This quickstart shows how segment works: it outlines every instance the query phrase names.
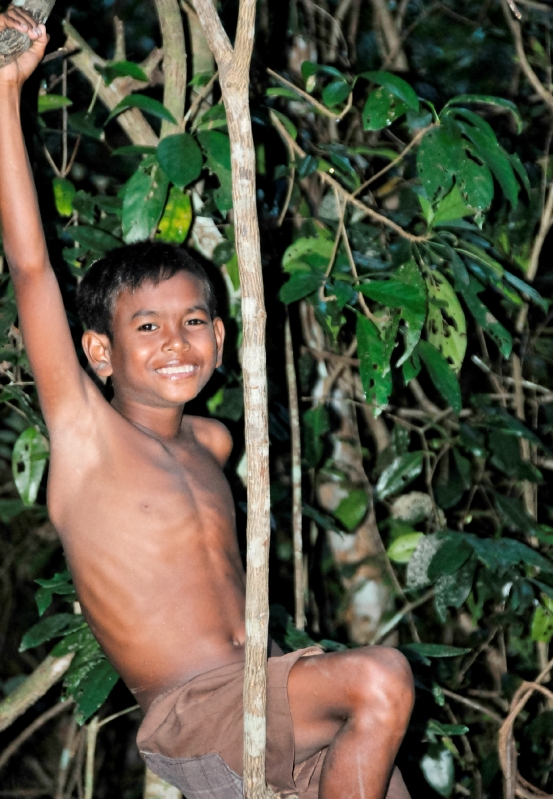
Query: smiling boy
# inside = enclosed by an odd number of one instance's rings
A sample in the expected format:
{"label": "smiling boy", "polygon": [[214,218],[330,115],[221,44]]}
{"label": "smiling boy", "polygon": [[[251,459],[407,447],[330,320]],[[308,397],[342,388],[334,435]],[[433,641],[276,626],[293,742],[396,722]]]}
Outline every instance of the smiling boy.
{"label": "smiling boy", "polygon": [[[137,739],[142,755],[152,769],[184,791],[187,799],[242,797],[242,705],[245,577],[236,539],[233,499],[222,469],[233,445],[227,429],[216,421],[183,415],[184,407],[203,388],[220,362],[225,330],[216,312],[212,289],[202,268],[183,250],[147,242],[117,249],[91,267],[79,288],[79,310],[86,330],[81,341],[90,365],[100,376],[112,378],[114,398],[110,405],[78,363],[56,278],[50,265],[19,119],[20,87],[41,60],[47,41],[46,30],[13,6],[0,19],[0,30],[11,27],[28,33],[33,47],[0,72],[0,220],[5,250],[16,295],[21,329],[51,441],[48,512],[60,535],[85,617],[105,652],[146,714]],[[409,666],[401,654],[386,647],[365,647],[345,652],[321,654],[310,649],[268,658],[267,781],[279,794],[326,799],[406,799],[408,793],[393,763],[412,709],[413,685]]]}

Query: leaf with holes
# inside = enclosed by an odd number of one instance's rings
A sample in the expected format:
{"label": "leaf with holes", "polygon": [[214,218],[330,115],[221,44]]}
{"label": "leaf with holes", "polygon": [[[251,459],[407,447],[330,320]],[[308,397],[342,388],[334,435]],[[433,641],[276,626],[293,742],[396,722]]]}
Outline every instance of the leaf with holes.
{"label": "leaf with holes", "polygon": [[33,427],[29,427],[21,433],[15,443],[12,454],[12,470],[15,484],[24,504],[28,506],[33,505],[36,499],[49,454],[49,447],[45,438]]}
{"label": "leaf with holes", "polygon": [[511,101],[503,98],[490,95],[476,94],[462,94],[456,96],[447,103],[445,108],[458,105],[463,105],[469,103],[475,103],[496,106],[506,109],[511,112],[517,124],[517,133],[521,134],[523,125],[523,119],[516,105]]}
{"label": "leaf with holes", "polygon": [[467,345],[466,320],[461,306],[453,288],[447,280],[439,271],[427,269],[425,273],[429,303],[426,324],[428,341],[439,351],[451,366],[455,373],[459,372],[463,362]]}
{"label": "leaf with holes", "polygon": [[371,320],[358,313],[357,318],[357,333],[358,353],[360,361],[360,374],[366,400],[372,407],[374,415],[378,416],[386,405],[392,389],[392,381],[390,361],[399,324],[399,316],[395,314],[395,321],[390,324],[383,337]]}
{"label": "leaf with holes", "polygon": [[461,138],[458,130],[451,124],[446,124],[431,130],[423,137],[417,153],[417,169],[423,186],[430,201],[434,201],[448,193],[451,189],[460,164],[464,156]]}
{"label": "leaf with holes", "polygon": [[434,385],[443,398],[457,414],[461,412],[462,406],[461,394],[458,381],[456,376],[445,357],[433,345],[426,341],[421,340],[417,347],[417,352],[427,369]]}
{"label": "leaf with holes", "polygon": [[419,100],[416,93],[408,83],[397,75],[384,71],[370,71],[359,74],[359,76],[364,78],[383,87],[388,92],[399,99],[407,107],[416,112],[419,110]]}
{"label": "leaf with holes", "polygon": [[447,195],[439,201],[432,222],[432,226],[443,224],[469,216],[475,213],[475,209],[470,206],[463,197],[456,183]]}
{"label": "leaf with holes", "polygon": [[475,319],[485,332],[487,332],[496,343],[503,357],[508,358],[512,350],[512,339],[511,335],[482,302],[478,296],[484,290],[484,286],[475,278],[471,276],[468,289],[464,292],[463,297],[466,304]]}
{"label": "leaf with holes", "polygon": [[113,667],[106,659],[102,659],[90,670],[72,694],[76,704],[76,712],[75,716],[78,723],[82,725],[98,710],[108,697],[120,677]]}
{"label": "leaf with holes", "polygon": [[412,312],[420,314],[424,312],[425,306],[425,299],[424,295],[422,296],[417,286],[411,285],[408,282],[391,277],[385,280],[372,280],[368,282],[359,284],[357,288],[363,295],[385,306],[389,307],[407,309]]}
{"label": "leaf with holes", "polygon": [[402,490],[417,477],[422,473],[424,453],[420,451],[406,453],[394,459],[391,464],[382,471],[378,479],[375,489],[375,494],[377,498],[381,500]]}
{"label": "leaf with holes", "polygon": [[389,126],[407,111],[407,106],[393,94],[381,87],[371,92],[368,97],[362,112],[363,126],[365,130],[376,131]]}

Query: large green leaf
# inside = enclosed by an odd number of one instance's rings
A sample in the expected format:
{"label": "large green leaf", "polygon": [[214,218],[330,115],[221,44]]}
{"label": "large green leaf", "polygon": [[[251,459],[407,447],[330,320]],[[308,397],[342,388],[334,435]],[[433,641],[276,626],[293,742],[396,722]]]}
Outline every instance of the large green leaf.
{"label": "large green leaf", "polygon": [[387,403],[392,389],[392,382],[390,360],[395,342],[399,319],[396,315],[396,322],[389,326],[382,338],[379,331],[372,321],[358,313],[357,318],[357,335],[358,353],[360,361],[360,375],[367,403],[372,405],[374,415],[379,415]]}
{"label": "large green leaf", "polygon": [[305,297],[318,290],[322,283],[322,277],[308,272],[299,272],[291,275],[290,279],[284,284],[280,290],[279,295],[280,300],[285,304],[289,304]]}
{"label": "large green leaf", "polygon": [[332,255],[334,247],[333,242],[330,238],[326,238],[322,236],[315,237],[301,237],[288,246],[284,253],[282,260],[283,267],[285,271],[293,271],[291,265],[297,262],[301,262],[306,261],[311,266],[320,265],[320,271],[324,272]]}
{"label": "large green leaf", "polygon": [[369,282],[359,284],[357,288],[361,293],[385,306],[397,308],[405,308],[416,314],[420,314],[424,313],[425,307],[425,298],[421,293],[417,285],[411,285],[405,281],[399,280],[393,277],[386,280],[372,280]]}
{"label": "large green leaf", "polygon": [[360,76],[383,87],[388,92],[396,97],[409,108],[415,111],[419,111],[419,100],[416,93],[408,83],[397,75],[384,71],[369,71],[360,74]]}
{"label": "large green leaf", "polygon": [[212,173],[216,174],[221,184],[219,189],[215,192],[214,197],[219,211],[224,214],[232,207],[232,185],[231,164],[230,141],[228,135],[218,131],[202,131],[196,136],[205,154],[207,167]]}
{"label": "large green leaf", "polygon": [[193,136],[185,133],[168,136],[161,140],[157,149],[157,156],[160,164],[167,176],[178,188],[182,189],[197,179],[201,172],[203,161],[201,150]]}
{"label": "large green leaf", "polygon": [[181,244],[185,240],[191,225],[193,216],[190,197],[175,186],[170,189],[167,202],[162,217],[159,222],[156,239],[177,244]]}
{"label": "large green leaf", "polygon": [[130,77],[136,80],[148,83],[148,77],[142,68],[138,64],[124,60],[114,62],[108,62],[103,68],[95,64],[94,69],[104,76],[105,81],[108,86],[117,78],[122,77]]}
{"label": "large green leaf", "polygon": [[126,185],[123,203],[122,226],[124,239],[127,244],[135,242],[147,240],[156,229],[165,204],[169,182],[167,176],[156,162],[149,171],[139,168]]}
{"label": "large green leaf", "polygon": [[77,706],[76,719],[79,724],[84,724],[106,700],[119,678],[118,674],[107,660],[103,659],[90,670],[84,679],[80,681],[78,688],[73,694]]}
{"label": "large green leaf", "polygon": [[447,533],[446,535],[438,534],[444,539],[442,544],[433,557],[429,565],[427,574],[430,581],[434,581],[443,575],[452,575],[460,569],[473,554],[473,550],[469,543],[461,533]]}
{"label": "large green leaf", "polygon": [[148,113],[163,120],[177,124],[173,114],[163,104],[156,100],[145,95],[131,94],[121,100],[110,113],[105,123],[105,125],[122,112],[130,108],[137,108],[144,112]]}
{"label": "large green leaf", "polygon": [[424,454],[421,450],[413,452],[409,452],[395,458],[390,465],[385,468],[381,473],[378,479],[375,489],[375,494],[377,498],[381,500],[402,490],[417,477],[421,474],[423,466]]}
{"label": "large green leaf", "polygon": [[47,94],[38,96],[38,113],[41,114],[49,111],[58,110],[62,108],[69,107],[73,104],[69,98],[59,95]]}
{"label": "large green leaf", "polygon": [[79,244],[85,249],[89,249],[101,253],[121,246],[121,241],[114,236],[107,232],[98,228],[86,225],[70,226],[65,232],[71,239]]}
{"label": "large green leaf", "polygon": [[498,142],[494,133],[491,137],[481,123],[485,122],[477,115],[463,109],[458,109],[458,113],[462,113],[474,124],[467,124],[458,120],[457,124],[464,134],[473,144],[479,157],[486,163],[496,178],[508,200],[516,207],[518,199],[519,186],[508,156]]}
{"label": "large green leaf", "polygon": [[398,118],[406,112],[407,106],[393,94],[383,88],[379,88],[370,93],[362,111],[363,126],[365,130],[375,131],[380,130],[390,125]]}
{"label": "large green leaf", "polygon": [[436,270],[426,270],[426,279],[429,303],[426,324],[428,340],[443,356],[456,374],[460,371],[466,351],[467,344],[466,323],[465,315],[453,288],[444,276]]}
{"label": "large green leaf", "polygon": [[21,433],[15,443],[12,454],[12,470],[15,484],[24,504],[29,506],[35,503],[49,453],[48,443],[42,434],[33,427],[29,427]]}
{"label": "large green leaf", "polygon": [[345,101],[353,89],[345,80],[335,80],[325,86],[322,92],[323,101],[328,107],[332,108]]}
{"label": "large green leaf", "polygon": [[510,334],[482,302],[478,296],[484,289],[484,286],[475,278],[471,276],[469,286],[462,295],[467,306],[478,323],[493,339],[497,345],[503,357],[508,358],[512,350],[512,338]]}
{"label": "large green leaf", "polygon": [[83,617],[79,615],[67,613],[62,613],[46,617],[34,625],[24,634],[18,651],[22,652],[46,642],[52,639],[76,630],[85,624]]}
{"label": "large green leaf", "polygon": [[456,376],[445,357],[441,353],[440,351],[427,341],[421,340],[418,345],[416,350],[427,369],[434,385],[444,399],[458,415],[462,408],[461,394],[458,381]]}
{"label": "large green leaf", "polygon": [[356,489],[349,491],[347,496],[342,499],[337,507],[334,511],[334,515],[348,531],[353,531],[360,525],[366,513],[368,505],[368,499],[367,492],[362,489]]}
{"label": "large green leaf", "polygon": [[53,190],[56,209],[61,216],[71,217],[73,211],[73,200],[76,194],[76,190],[72,182],[65,178],[57,177],[53,179]]}
{"label": "large green leaf", "polygon": [[417,169],[426,193],[431,201],[442,197],[450,191],[453,185],[454,177],[458,172],[460,163],[464,156],[461,138],[458,130],[453,125],[449,124],[432,129],[423,137],[417,153]]}

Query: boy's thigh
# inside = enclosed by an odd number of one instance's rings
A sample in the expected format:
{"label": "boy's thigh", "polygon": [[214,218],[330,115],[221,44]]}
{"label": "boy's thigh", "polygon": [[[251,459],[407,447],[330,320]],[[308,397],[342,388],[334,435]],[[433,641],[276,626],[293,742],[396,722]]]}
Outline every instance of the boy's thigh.
{"label": "boy's thigh", "polygon": [[372,646],[350,650],[300,658],[292,667],[288,679],[288,697],[293,726],[295,749],[295,762],[300,763],[330,744],[350,716],[362,702],[370,702],[371,692],[384,679],[391,678],[394,673],[401,669],[403,656],[388,647]]}

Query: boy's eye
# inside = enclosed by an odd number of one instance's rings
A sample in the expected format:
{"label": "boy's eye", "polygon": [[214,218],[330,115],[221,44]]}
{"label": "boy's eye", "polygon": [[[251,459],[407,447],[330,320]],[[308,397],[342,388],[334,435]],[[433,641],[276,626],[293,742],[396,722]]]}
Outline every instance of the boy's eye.
{"label": "boy's eye", "polygon": [[155,330],[158,326],[153,323],[145,323],[138,328],[139,331],[143,331],[148,332]]}
{"label": "boy's eye", "polygon": [[195,325],[193,326],[199,325],[206,324],[205,320],[198,318],[192,318],[194,319],[187,320],[186,324],[189,325]]}

